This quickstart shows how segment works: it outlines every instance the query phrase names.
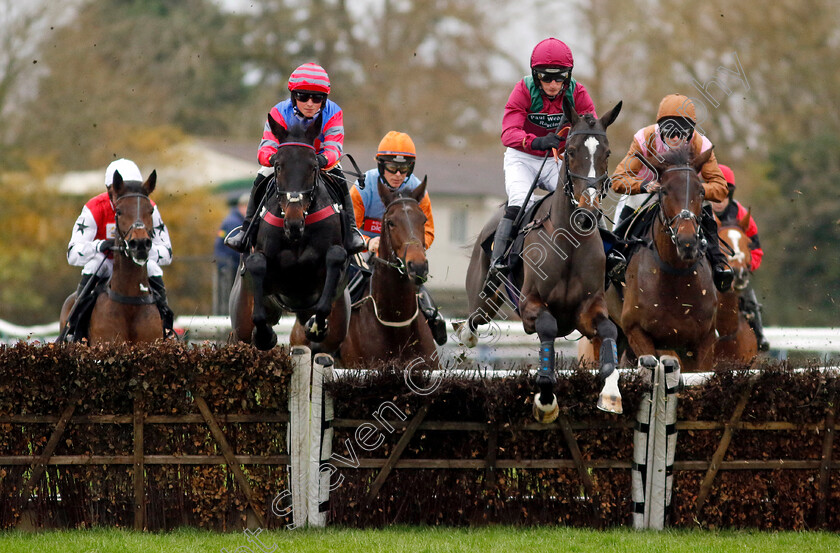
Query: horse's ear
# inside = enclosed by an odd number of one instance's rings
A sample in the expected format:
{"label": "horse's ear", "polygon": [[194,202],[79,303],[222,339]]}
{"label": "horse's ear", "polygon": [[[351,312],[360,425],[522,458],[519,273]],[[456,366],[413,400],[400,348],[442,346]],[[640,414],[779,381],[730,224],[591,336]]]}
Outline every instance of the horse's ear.
{"label": "horse's ear", "polygon": [[614,122],[617,118],[621,110],[623,102],[619,101],[613,108],[602,116],[600,120],[604,128],[605,129]]}
{"label": "horse's ear", "polygon": [[563,111],[567,119],[573,127],[578,123],[579,117],[575,109],[573,102],[569,101],[569,97],[564,94],[563,99]]}
{"label": "horse's ear", "polygon": [[427,185],[427,180],[428,178],[426,174],[421,184],[412,190],[410,194],[413,199],[419,203],[425,197]]}
{"label": "horse's ear", "polygon": [[315,119],[310,126],[306,129],[305,133],[305,137],[309,140],[309,143],[314,144],[315,140],[321,132],[323,115],[323,112],[319,112],[318,116]]}
{"label": "horse's ear", "polygon": [[394,199],[395,194],[385,182],[380,178],[379,178],[377,182],[378,190],[379,195],[383,203],[386,208]]}
{"label": "horse's ear", "polygon": [[111,188],[113,190],[114,194],[118,196],[121,195],[124,187],[124,181],[122,175],[116,169],[113,176],[113,180]]}
{"label": "horse's ear", "polygon": [[708,162],[713,152],[713,147],[693,158],[691,163],[695,170],[699,173],[704,165]]}
{"label": "horse's ear", "polygon": [[746,233],[750,225],[751,213],[751,206],[747,211],[745,215],[738,222],[740,228]]}
{"label": "horse's ear", "polygon": [[271,131],[273,135],[277,138],[279,143],[283,143],[285,140],[288,132],[286,128],[284,127],[272,117],[269,112],[267,120]]}
{"label": "horse's ear", "polygon": [[156,170],[153,170],[145,182],[142,187],[146,193],[146,195],[150,195],[154,191],[156,184]]}

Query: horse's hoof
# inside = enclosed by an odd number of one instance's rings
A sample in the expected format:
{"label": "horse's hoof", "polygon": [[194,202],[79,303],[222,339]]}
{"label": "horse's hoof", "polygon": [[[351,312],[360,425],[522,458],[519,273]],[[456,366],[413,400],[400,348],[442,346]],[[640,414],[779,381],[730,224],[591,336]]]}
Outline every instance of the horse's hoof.
{"label": "horse's hoof", "polygon": [[622,400],[618,386],[619,372],[614,370],[605,380],[605,384],[599,396],[597,404],[597,408],[603,411],[615,414],[623,414]]}
{"label": "horse's hoof", "polygon": [[540,369],[537,373],[535,378],[535,382],[536,386],[540,388],[549,387],[553,387],[556,383],[557,379],[555,374],[553,370]]}
{"label": "horse's hoof", "polygon": [[638,358],[638,368],[646,368],[652,370],[658,365],[658,361],[656,357],[652,355],[644,355]]}
{"label": "horse's hoof", "polygon": [[556,399],[556,395],[552,395],[552,402],[545,406],[539,399],[540,394],[538,392],[534,397],[533,410],[532,408],[533,415],[536,421],[542,424],[548,424],[554,422],[557,418],[559,414],[559,406]]}
{"label": "horse's hoof", "polygon": [[317,321],[317,317],[313,315],[306,323],[304,326],[305,337],[311,342],[321,342],[326,338],[328,330],[328,325],[325,319],[324,325],[319,325]]}
{"label": "horse's hoof", "polygon": [[270,350],[276,346],[278,341],[276,333],[270,328],[266,331],[260,331],[259,327],[255,327],[252,332],[252,342],[257,349],[264,351]]}
{"label": "horse's hoof", "polygon": [[680,367],[679,359],[673,356],[667,355],[663,355],[660,360],[667,375],[679,369]]}
{"label": "horse's hoof", "polygon": [[458,323],[453,323],[453,327],[456,331],[456,335],[460,344],[466,347],[473,348],[477,346],[478,342],[478,338],[477,334],[469,330],[469,324],[465,322],[460,322]]}

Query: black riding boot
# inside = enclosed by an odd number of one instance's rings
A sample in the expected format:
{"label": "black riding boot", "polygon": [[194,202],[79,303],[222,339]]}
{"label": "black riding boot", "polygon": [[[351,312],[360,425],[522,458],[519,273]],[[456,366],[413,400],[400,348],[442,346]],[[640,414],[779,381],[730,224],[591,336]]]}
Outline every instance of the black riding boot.
{"label": "black riding boot", "polygon": [[494,239],[490,263],[490,273],[503,273],[507,270],[508,266],[505,256],[511,241],[513,230],[513,224],[520,208],[516,206],[508,206],[503,217],[498,224]]}
{"label": "black riding boot", "polygon": [[354,255],[363,251],[367,248],[360,231],[358,230],[355,218],[355,213],[351,196],[349,191],[345,185],[339,185],[343,194],[343,214],[345,218],[346,224],[349,231],[347,236],[345,236],[344,245],[345,249],[349,255]]}
{"label": "black riding boot", "polygon": [[761,311],[761,305],[758,301],[754,291],[750,286],[741,293],[741,309],[755,334],[759,351],[768,351],[770,346],[763,333],[763,325]]}
{"label": "black riding boot", "polygon": [[447,341],[447,335],[445,322],[426,287],[421,285],[418,291],[418,298],[419,306],[428,323],[433,335],[435,342],[439,345],[445,345]]}
{"label": "black riding boot", "polygon": [[607,252],[606,256],[605,277],[605,290],[611,281],[618,285],[624,282],[627,263],[625,256],[621,252],[622,244],[619,238],[614,234],[606,229],[599,227],[599,232],[603,243]]}
{"label": "black riding boot", "polygon": [[158,276],[153,277],[149,276],[149,281],[155,301],[160,313],[163,325],[163,332],[165,339],[174,334],[173,326],[174,322],[174,314],[168,305],[166,291],[162,277]]}
{"label": "black riding boot", "polygon": [[66,329],[65,340],[69,342],[78,341],[87,334],[87,328],[81,328],[80,323],[87,320],[96,299],[96,296],[93,291],[102,278],[92,274],[82,274],[81,280],[77,288],[75,302],[66,322]]}
{"label": "black riding boot", "polygon": [[224,240],[224,244],[234,250],[240,253],[244,253],[250,248],[252,236],[258,227],[257,224],[251,224],[254,216],[258,207],[262,201],[265,191],[266,185],[270,177],[260,173],[257,176],[252,187],[248,205],[246,211],[242,225],[237,229],[232,230]]}
{"label": "black riding boot", "polygon": [[733,271],[726,261],[726,257],[721,253],[717,225],[710,206],[704,206],[702,210],[701,221],[701,226],[707,242],[706,253],[712,266],[713,277],[716,288],[722,292],[728,292],[731,288],[734,276]]}

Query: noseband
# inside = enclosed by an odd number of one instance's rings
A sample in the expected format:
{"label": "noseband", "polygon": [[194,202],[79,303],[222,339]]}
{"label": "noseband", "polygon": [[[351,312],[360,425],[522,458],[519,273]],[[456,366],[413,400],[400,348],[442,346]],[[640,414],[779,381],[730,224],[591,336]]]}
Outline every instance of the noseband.
{"label": "noseband", "polygon": [[700,239],[700,226],[697,215],[692,212],[689,208],[690,197],[689,194],[691,172],[697,172],[691,167],[686,165],[682,166],[670,167],[662,172],[663,175],[670,172],[682,171],[686,171],[686,206],[677,214],[670,218],[665,215],[663,205],[661,187],[658,193],[658,200],[660,205],[659,212],[659,217],[661,222],[665,227],[666,231],[675,247],[678,243],[677,235],[673,225],[683,220],[688,220],[692,222],[694,226],[694,237]]}
{"label": "noseband", "polygon": [[[115,213],[115,225],[118,238],[117,243],[117,249],[125,253],[130,257],[135,264],[142,266],[148,262],[148,258],[144,260],[137,260],[132,253],[128,241],[128,236],[135,230],[142,229],[146,230],[151,239],[154,235],[154,229],[148,229],[139,216],[140,212],[140,202],[144,199],[150,201],[149,197],[145,194],[137,193],[130,193],[119,197],[114,201]],[[136,198],[137,202],[137,218],[128,229],[125,233],[122,233],[119,222],[119,210],[117,209],[118,203],[127,198]]]}
{"label": "noseband", "polygon": [[[394,248],[390,248],[391,252],[389,259],[384,259],[377,256],[372,257],[373,260],[394,269],[403,276],[408,277],[408,271],[405,256],[410,245],[419,245],[423,247],[425,241],[418,239],[414,233],[414,229],[410,228],[410,234],[409,238],[403,245],[405,248],[405,254],[402,258],[398,256]],[[418,202],[412,198],[403,197],[393,200],[388,206],[388,210],[395,204],[401,203],[404,210],[407,211],[408,207],[405,203],[411,202],[419,206]],[[423,283],[426,283],[427,277],[415,277]],[[390,244],[390,230],[389,232],[389,246]]]}
{"label": "noseband", "polygon": [[[313,203],[317,188],[318,180],[320,171],[317,171],[311,187],[305,190],[294,192],[282,192],[278,190],[276,184],[278,181],[277,176],[278,170],[276,164],[274,167],[274,186],[272,189],[279,199],[285,199],[285,203],[279,200],[278,205],[280,209],[279,217],[281,221],[284,220],[286,215],[284,206],[288,207],[291,204],[302,204],[304,199],[308,199],[307,207],[303,211],[304,218],[307,218],[309,206]],[[303,142],[286,142],[279,145],[278,148],[288,146],[299,146],[308,148],[315,152],[314,146]]]}
{"label": "noseband", "polygon": [[[574,197],[573,184],[573,178],[587,182],[585,190],[592,188],[597,192],[599,201],[607,194],[605,185],[609,180],[609,176],[607,172],[597,177],[590,177],[574,173],[569,169],[568,148],[564,152],[564,164],[566,176],[564,183],[564,192],[568,196],[573,207],[577,208],[579,204],[578,200]],[[606,137],[606,132],[602,130],[596,130],[574,131],[568,134],[566,143],[568,146],[568,140],[575,135],[594,136],[602,136]]]}

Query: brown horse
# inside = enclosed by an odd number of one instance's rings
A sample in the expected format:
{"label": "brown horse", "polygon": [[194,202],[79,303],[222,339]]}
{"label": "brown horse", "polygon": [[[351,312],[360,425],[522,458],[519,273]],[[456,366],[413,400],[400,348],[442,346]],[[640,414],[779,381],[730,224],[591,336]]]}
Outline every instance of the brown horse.
{"label": "brown horse", "polygon": [[273,329],[283,311],[293,312],[302,331],[292,333],[292,345],[298,345],[296,338],[302,333],[314,352],[334,353],[346,334],[349,313],[344,287],[347,254],[343,247],[343,232],[340,214],[321,177],[313,144],[321,129],[320,116],[306,129],[296,125],[286,129],[269,116],[267,120],[280,145],[271,159],[274,170],[274,181],[266,192],[264,208],[261,213],[253,251],[243,256],[244,271],[238,271],[229,299],[232,328],[231,339],[253,343],[258,349],[267,350],[276,346],[277,336]]}
{"label": "brown horse", "polygon": [[482,246],[492,235],[502,215],[502,209],[485,225],[474,246],[467,276],[467,289],[471,316],[457,329],[460,341],[469,346],[477,344],[478,326],[490,323],[499,310],[507,290],[519,300],[518,310],[526,333],[537,333],[540,340],[540,366],[535,379],[539,392],[534,399],[534,417],[541,422],[550,422],[556,418],[559,409],[554,391],[556,380],[555,371],[554,340],[560,336],[566,336],[576,329],[596,341],[599,350],[602,378],[606,382],[598,401],[598,408],[615,413],[622,412],[619,390],[615,341],[618,330],[609,318],[604,296],[605,254],[597,223],[600,214],[600,201],[608,181],[607,162],[610,153],[606,130],[619,114],[621,102],[599,120],[589,114],[579,116],[567,101],[563,107],[571,124],[566,145],[563,167],[556,191],[537,208],[530,223],[523,228],[525,235],[521,257],[525,264],[516,264],[510,279],[492,276],[485,290],[485,281],[489,266],[489,255]]}
{"label": "brown horse", "polygon": [[[149,196],[155,188],[157,172],[153,171],[145,183],[124,182],[119,172],[115,172],[113,184],[109,190],[115,210],[115,222],[117,237],[113,251],[113,271],[107,288],[100,291],[90,316],[88,339],[91,344],[110,342],[151,342],[164,337],[160,314],[150,290],[146,265],[152,244],[153,225],[152,220],[153,207]],[[76,297],[75,292],[65,300],[61,311],[60,322],[63,329]]]}
{"label": "brown horse", "polygon": [[702,248],[700,220],[704,189],[697,173],[711,155],[711,149],[693,158],[688,146],[666,152],[661,159],[647,159],[647,163],[659,176],[658,213],[647,236],[648,245],[639,249],[631,258],[627,266],[625,294],[622,305],[614,286],[608,292],[611,317],[619,322],[634,357],[656,356],[659,351],[666,351],[671,355],[680,350],[682,363],[689,371],[709,368],[715,339],[715,320],[718,301],[710,267]]}
{"label": "brown horse", "polygon": [[428,277],[428,262],[426,258],[424,241],[426,217],[419,204],[425,194],[427,180],[414,189],[397,192],[392,191],[380,179],[378,190],[386,209],[382,219],[382,229],[378,254],[370,260],[374,266],[370,282],[370,293],[354,304],[347,336],[341,346],[340,354],[343,365],[350,367],[364,367],[375,361],[386,359],[397,359],[403,362],[423,361],[425,365],[431,366],[436,347],[430,328],[419,308],[418,288]]}
{"label": "brown horse", "polygon": [[715,363],[724,361],[743,364],[750,363],[759,353],[755,334],[740,308],[740,293],[747,288],[751,276],[750,267],[751,259],[749,246],[750,240],[746,233],[750,219],[750,211],[734,224],[719,226],[719,236],[722,244],[729,244],[731,251],[726,258],[734,273],[733,289],[719,295],[716,326],[718,336],[714,349]]}

